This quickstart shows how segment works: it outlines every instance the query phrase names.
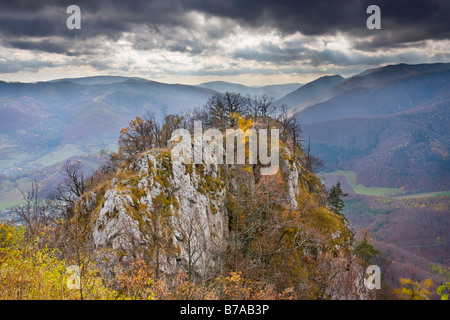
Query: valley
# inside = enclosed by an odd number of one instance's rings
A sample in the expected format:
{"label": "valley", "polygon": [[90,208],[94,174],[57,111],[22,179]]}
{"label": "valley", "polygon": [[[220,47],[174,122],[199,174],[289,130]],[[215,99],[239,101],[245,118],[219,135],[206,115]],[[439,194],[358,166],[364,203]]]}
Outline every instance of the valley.
{"label": "valley", "polygon": [[[384,284],[382,290],[384,298],[393,299],[392,290],[400,286],[398,281],[399,277],[420,280],[431,278],[434,283],[441,283],[449,280],[448,273],[450,262],[450,239],[449,235],[450,217],[448,213],[450,209],[450,196],[439,196],[424,198],[418,198],[400,199],[396,198],[349,195],[343,212],[357,232],[358,237],[367,237],[374,246],[380,253],[376,261],[382,270]],[[447,274],[436,272],[437,267],[442,270],[447,270]],[[433,291],[433,299],[438,297]]]}
{"label": "valley", "polygon": [[392,298],[392,289],[399,286],[398,279],[402,277],[422,280],[430,277],[436,284],[446,280],[446,274],[435,270],[447,270],[450,263],[450,125],[449,112],[450,64],[431,64],[427,65],[398,65],[368,70],[349,78],[338,76],[327,76],[303,85],[296,83],[276,86],[252,87],[223,82],[206,83],[195,86],[163,84],[139,78],[113,77],[96,77],[58,80],[34,84],[0,82],[0,219],[8,220],[12,217],[7,209],[23,202],[22,191],[26,194],[35,178],[39,181],[43,197],[57,184],[60,178],[60,169],[66,160],[79,160],[88,174],[94,172],[105,159],[100,155],[103,150],[115,151],[120,130],[134,117],[148,112],[161,120],[166,114],[192,113],[195,108],[203,105],[215,93],[233,90],[244,96],[255,94],[272,94],[274,105],[288,104],[288,111],[301,126],[304,151],[308,147],[313,155],[323,160],[324,164],[319,173],[325,188],[329,189],[340,181],[343,192],[347,194],[343,214],[351,223],[359,238],[369,237],[371,242],[380,253],[377,261],[381,266],[384,277],[383,297]]}

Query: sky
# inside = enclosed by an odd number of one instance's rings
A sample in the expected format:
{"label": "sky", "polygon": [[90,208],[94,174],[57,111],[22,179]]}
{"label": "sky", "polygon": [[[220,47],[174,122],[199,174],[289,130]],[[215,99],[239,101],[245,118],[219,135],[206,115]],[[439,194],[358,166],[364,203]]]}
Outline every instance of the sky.
{"label": "sky", "polygon": [[[419,63],[450,62],[450,0],[325,0],[305,1],[229,0],[170,0],[104,1],[100,0],[40,1],[19,0],[13,1],[0,0],[0,80],[30,82],[61,78],[106,75],[135,76],[168,83],[198,84],[204,82],[220,80],[249,85],[264,85],[286,83],[305,83],[324,75],[339,74],[346,77],[368,69],[390,64],[404,63],[413,64]],[[379,6],[381,13],[381,29],[368,29],[365,21],[372,15],[365,12],[370,4]],[[81,29],[68,29],[66,23],[71,14],[65,13],[69,5],[78,5],[81,12]]]}

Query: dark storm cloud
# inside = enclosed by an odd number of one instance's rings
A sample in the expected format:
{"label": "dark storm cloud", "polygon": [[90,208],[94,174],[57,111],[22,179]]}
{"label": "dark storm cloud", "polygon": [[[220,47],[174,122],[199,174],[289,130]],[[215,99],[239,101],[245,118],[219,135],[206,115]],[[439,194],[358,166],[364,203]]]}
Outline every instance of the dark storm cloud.
{"label": "dark storm cloud", "polygon": [[411,53],[402,53],[394,55],[384,55],[375,57],[367,56],[360,52],[354,51],[347,53],[326,48],[318,50],[299,45],[295,47],[282,48],[273,44],[263,44],[255,47],[242,49],[235,51],[233,57],[239,59],[269,62],[280,66],[284,66],[292,64],[302,63],[316,67],[325,64],[340,66],[369,65],[376,65],[388,63],[417,63],[421,61],[422,56]]}
{"label": "dark storm cloud", "polygon": [[[87,1],[83,0],[57,1],[53,0],[47,1],[21,1],[15,2],[1,0],[0,5],[0,31],[7,36],[47,36],[51,35],[64,36],[91,37],[99,35],[106,35],[112,37],[119,37],[118,33],[129,31],[134,24],[142,24],[149,23],[153,24],[186,25],[182,20],[183,11],[177,1],[168,0],[160,1]],[[66,12],[66,8],[74,3],[80,7],[82,16],[82,29],[78,33],[72,32],[66,28],[66,20],[69,15]]]}
{"label": "dark storm cloud", "polygon": [[[312,68],[323,64],[352,67],[358,65],[376,65],[394,62],[423,62],[424,56],[413,52],[392,53],[394,49],[426,48],[426,40],[450,39],[450,0],[302,0],[293,1],[255,0],[139,0],[135,1],[115,0],[50,0],[46,1],[26,0],[7,1],[0,0],[0,42],[6,47],[42,53],[55,53],[77,58],[69,63],[89,65],[98,70],[107,70],[113,66],[122,70],[129,69],[126,61],[119,64],[104,58],[115,41],[126,38],[134,50],[151,51],[165,50],[192,56],[224,56],[224,44],[229,36],[242,30],[248,35],[275,34],[276,38],[251,46],[240,43],[226,51],[234,61],[218,68],[185,71],[190,74],[233,75],[248,72],[263,73],[298,72],[302,70],[291,66],[300,63]],[[299,33],[309,39],[321,36],[343,35],[354,50],[341,51],[329,49],[324,41],[324,47],[318,47],[317,43],[311,46],[299,40],[287,40],[288,36]],[[366,29],[367,7],[374,4],[381,8],[382,30],[370,30]],[[81,30],[68,30],[66,26],[67,15],[66,8],[73,3],[81,8]],[[23,69],[17,63],[0,65],[0,72],[14,72],[18,70],[37,70],[40,66],[49,68],[53,65],[30,61]],[[253,65],[253,69],[246,69],[235,61],[252,61],[278,65],[278,70]],[[448,55],[437,52],[433,59],[447,59]],[[384,55],[374,58],[369,52],[378,51]],[[198,21],[199,16],[191,13],[202,13],[205,21]]]}
{"label": "dark storm cloud", "polygon": [[233,0],[231,1],[198,1],[192,6],[201,11],[220,16],[225,16],[239,20],[252,26],[256,26],[264,24],[269,24],[286,33],[293,33],[298,31],[306,35],[313,35],[332,34],[338,31],[355,31],[362,36],[372,34],[365,28],[367,16],[366,10],[369,5],[377,5],[381,8],[383,29],[388,29],[392,32],[399,30],[419,31],[415,40],[450,38],[450,1],[445,0],[337,0],[295,1],[244,1]]}
{"label": "dark storm cloud", "polygon": [[[387,46],[391,44],[429,39],[450,39],[450,1],[446,0],[319,0],[313,1],[299,0],[295,1],[239,0],[216,1],[208,0],[110,1],[88,1],[84,0],[56,1],[9,1],[1,0],[0,5],[0,31],[7,36],[41,36],[56,35],[73,36],[75,32],[70,32],[64,27],[67,16],[65,10],[69,4],[78,4],[82,11],[82,31],[77,36],[89,37],[101,34],[114,38],[121,32],[128,31],[136,24],[146,24],[191,27],[193,22],[186,18],[185,13],[193,10],[204,13],[209,16],[226,17],[234,20],[244,26],[255,28],[263,26],[269,26],[287,34],[294,33],[298,31],[305,35],[316,35],[333,34],[337,32],[350,32],[354,35],[362,37],[373,36],[373,32],[365,27],[367,17],[366,8],[371,4],[380,5],[382,13],[382,29],[375,38],[378,45]],[[216,34],[211,36],[221,36],[219,30],[215,30]],[[385,37],[386,33],[392,36]]]}
{"label": "dark storm cloud", "polygon": [[67,46],[61,43],[56,43],[49,40],[31,41],[20,40],[14,41],[8,41],[7,44],[15,48],[29,50],[34,50],[52,53],[56,53],[71,54],[67,50]]}

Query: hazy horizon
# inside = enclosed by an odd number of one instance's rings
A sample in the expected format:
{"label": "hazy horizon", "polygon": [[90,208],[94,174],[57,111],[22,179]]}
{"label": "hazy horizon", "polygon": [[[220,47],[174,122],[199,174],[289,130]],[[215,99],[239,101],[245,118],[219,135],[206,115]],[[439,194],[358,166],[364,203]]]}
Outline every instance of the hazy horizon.
{"label": "hazy horizon", "polygon": [[[224,80],[223,78],[212,78],[208,81],[196,83],[190,83],[170,82],[158,81],[150,78],[146,78],[142,76],[135,75],[107,74],[92,74],[94,75],[80,76],[68,77],[52,78],[44,80],[30,81],[12,81],[4,80],[0,79],[0,81],[9,82],[31,83],[46,82],[53,82],[51,81],[78,79],[96,77],[115,77],[134,78],[138,78],[150,81],[163,83],[168,84],[176,84],[183,85],[198,86],[206,83],[215,82],[222,82],[245,86],[250,87],[260,87],[276,85],[299,84],[303,85],[318,79],[322,77],[328,76],[339,75],[337,74],[324,74],[320,75],[316,78],[312,78],[312,80],[305,82],[301,82],[297,81],[291,82],[269,83],[256,85],[251,83],[242,83]],[[345,78],[350,78],[361,73],[370,69],[376,69],[374,68],[368,68],[344,77]],[[409,65],[432,64],[437,64],[441,63],[445,64],[450,62],[438,61],[439,62],[427,63],[419,63],[411,64]],[[396,64],[384,64],[376,68],[380,68]]]}

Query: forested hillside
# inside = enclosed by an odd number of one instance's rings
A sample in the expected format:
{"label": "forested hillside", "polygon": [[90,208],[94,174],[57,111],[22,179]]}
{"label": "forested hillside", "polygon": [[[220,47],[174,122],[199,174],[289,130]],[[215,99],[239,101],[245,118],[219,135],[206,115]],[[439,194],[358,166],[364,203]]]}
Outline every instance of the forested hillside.
{"label": "forested hillside", "polygon": [[[310,136],[312,153],[324,160],[326,172],[341,169],[354,171],[360,184],[371,187],[382,187],[403,188],[408,192],[445,191],[450,188],[449,181],[450,152],[449,145],[450,132],[448,115],[450,79],[450,64],[432,64],[410,65],[403,64],[388,66],[366,71],[340,82],[321,93],[318,97],[306,101],[300,100],[301,106],[295,117],[302,126],[305,137]],[[298,90],[305,89],[306,85]]]}
{"label": "forested hillside", "polygon": [[[135,299],[371,299],[375,295],[364,286],[365,265],[373,254],[367,242],[358,243],[346,218],[341,214],[340,193],[328,194],[314,173],[309,155],[304,153],[296,140],[298,127],[282,113],[275,119],[276,112],[267,108],[263,98],[250,105],[239,95],[229,94],[214,96],[190,118],[169,114],[161,127],[153,118],[137,118],[121,131],[118,151],[109,155],[108,161],[90,178],[85,176],[80,162],[69,162],[64,166],[65,178],[46,202],[38,201],[38,183],[29,195],[29,204],[17,213],[23,218],[24,228],[1,225],[1,297],[19,299],[40,298]],[[225,127],[245,130],[280,129],[279,169],[274,175],[261,175],[261,164],[190,164],[171,158],[172,131],[182,128],[192,131],[193,121],[201,118],[205,126]],[[81,268],[81,290],[73,291],[64,286],[68,276],[63,272],[70,264]],[[249,144],[248,138],[236,143]],[[202,148],[208,147],[203,140]]]}

